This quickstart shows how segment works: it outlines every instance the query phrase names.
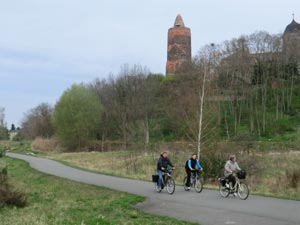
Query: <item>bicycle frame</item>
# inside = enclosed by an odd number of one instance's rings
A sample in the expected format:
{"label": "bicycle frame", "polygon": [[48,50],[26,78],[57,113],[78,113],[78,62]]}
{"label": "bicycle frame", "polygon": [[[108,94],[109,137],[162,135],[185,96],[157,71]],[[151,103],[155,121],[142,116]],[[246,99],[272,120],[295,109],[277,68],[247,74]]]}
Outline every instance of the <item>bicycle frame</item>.
{"label": "bicycle frame", "polygon": [[[219,183],[220,181],[219,187],[219,191],[222,197],[227,197],[231,194],[235,194],[235,196],[238,195],[240,199],[245,200],[248,198],[249,194],[249,190],[247,185],[244,181],[240,182],[242,181],[236,176],[238,175],[234,173],[233,175],[235,178],[235,184],[232,188],[232,185],[230,185],[231,182],[228,182],[228,178],[219,178]],[[225,187],[223,183],[223,181],[226,181],[227,184],[229,184],[229,187]],[[244,192],[245,191],[247,192]]]}
{"label": "bicycle frame", "polygon": [[237,191],[238,187],[240,184],[240,179],[236,176],[238,175],[234,173],[233,175],[235,178],[235,183],[234,187],[231,187]]}
{"label": "bicycle frame", "polygon": [[199,172],[200,171],[192,171],[191,178],[191,183],[190,181],[191,185],[195,186],[197,178],[198,177],[200,177]]}
{"label": "bicycle frame", "polygon": [[[194,187],[197,193],[198,193],[202,192],[203,186],[203,182],[201,181],[200,172],[199,170],[195,171],[190,171],[192,172],[190,180],[190,186]],[[187,175],[184,179],[183,184],[185,191],[189,191],[190,189],[191,188],[186,186],[187,179]]]}
{"label": "bicycle frame", "polygon": [[163,176],[162,183],[165,185],[166,184],[168,179],[173,176],[170,174],[174,171],[171,169],[166,169],[169,171],[164,171]]}
{"label": "bicycle frame", "polygon": [[[162,187],[166,187],[169,194],[173,194],[175,190],[175,183],[174,179],[173,179],[171,174],[173,170],[169,169],[166,171],[162,171],[163,173],[162,179],[161,181]],[[161,192],[162,188],[160,189],[157,188],[157,183],[155,183],[155,187],[157,192]],[[172,183],[173,183],[173,185],[169,185]]]}

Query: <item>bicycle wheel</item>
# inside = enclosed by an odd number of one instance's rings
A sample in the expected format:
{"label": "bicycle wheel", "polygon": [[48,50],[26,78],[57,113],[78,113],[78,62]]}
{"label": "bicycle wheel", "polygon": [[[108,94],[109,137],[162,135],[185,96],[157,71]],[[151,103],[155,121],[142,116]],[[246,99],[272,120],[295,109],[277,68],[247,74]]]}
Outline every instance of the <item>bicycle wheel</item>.
{"label": "bicycle wheel", "polygon": [[198,193],[202,192],[203,188],[203,184],[199,176],[198,178],[197,176],[194,187],[196,192]]}
{"label": "bicycle wheel", "polygon": [[242,182],[241,182],[239,186],[238,187],[238,195],[240,199],[245,200],[248,198],[249,194],[249,190],[247,184],[246,184]]}
{"label": "bicycle wheel", "polygon": [[168,177],[167,180],[167,185],[166,183],[167,188],[167,192],[170,194],[173,194],[175,191],[175,182],[173,178],[172,177]]}
{"label": "bicycle wheel", "polygon": [[219,185],[219,192],[222,197],[228,197],[230,193],[230,192],[229,188],[228,188],[221,183]]}
{"label": "bicycle wheel", "polygon": [[188,187],[186,185],[187,180],[187,176],[186,176],[183,181],[183,186],[185,190],[185,191],[189,191],[191,189],[188,189]]}

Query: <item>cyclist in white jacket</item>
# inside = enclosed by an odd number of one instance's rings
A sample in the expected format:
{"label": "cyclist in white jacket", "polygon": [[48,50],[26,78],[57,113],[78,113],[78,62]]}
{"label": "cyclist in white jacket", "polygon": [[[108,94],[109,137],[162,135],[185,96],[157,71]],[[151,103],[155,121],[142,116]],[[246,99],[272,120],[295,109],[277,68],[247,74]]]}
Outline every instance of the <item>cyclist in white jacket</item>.
{"label": "cyclist in white jacket", "polygon": [[236,182],[235,177],[233,174],[239,171],[241,171],[241,169],[236,161],[236,156],[234,155],[230,155],[229,159],[226,163],[224,168],[225,168],[224,174],[225,176],[228,180],[228,182],[232,182],[232,187],[234,187]]}

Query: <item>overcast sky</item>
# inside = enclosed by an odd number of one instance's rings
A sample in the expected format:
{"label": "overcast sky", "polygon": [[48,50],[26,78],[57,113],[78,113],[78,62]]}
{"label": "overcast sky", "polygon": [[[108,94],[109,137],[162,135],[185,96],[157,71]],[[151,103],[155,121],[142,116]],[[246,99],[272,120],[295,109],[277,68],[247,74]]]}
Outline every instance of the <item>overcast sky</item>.
{"label": "overcast sky", "polygon": [[167,38],[167,31],[173,24],[177,13],[181,14],[186,26],[190,27],[192,32],[192,51],[195,55],[202,45],[214,42],[218,43],[231,38],[261,30],[271,33],[281,33],[291,21],[294,12],[296,21],[300,22],[300,0],[294,0],[277,1],[271,0],[253,0],[249,1],[231,0],[153,0],[146,1],[136,0],[0,0],[0,106],[5,107],[6,120],[8,127],[13,123],[19,126],[25,112],[43,102],[54,105],[64,91],[74,83],[89,82],[97,78],[107,78],[110,72],[117,74],[121,66],[126,63],[130,65],[139,64],[147,67],[154,73],[165,73]]}

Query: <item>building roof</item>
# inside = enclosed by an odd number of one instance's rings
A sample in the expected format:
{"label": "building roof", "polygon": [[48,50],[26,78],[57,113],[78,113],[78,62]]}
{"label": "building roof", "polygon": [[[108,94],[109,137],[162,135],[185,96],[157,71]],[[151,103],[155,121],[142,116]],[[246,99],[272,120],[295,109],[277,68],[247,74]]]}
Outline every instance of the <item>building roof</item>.
{"label": "building roof", "polygon": [[180,14],[178,14],[176,18],[174,23],[174,27],[185,27],[183,20]]}
{"label": "building roof", "polygon": [[289,33],[300,32],[300,24],[298,23],[293,19],[291,23],[287,26],[284,33]]}

